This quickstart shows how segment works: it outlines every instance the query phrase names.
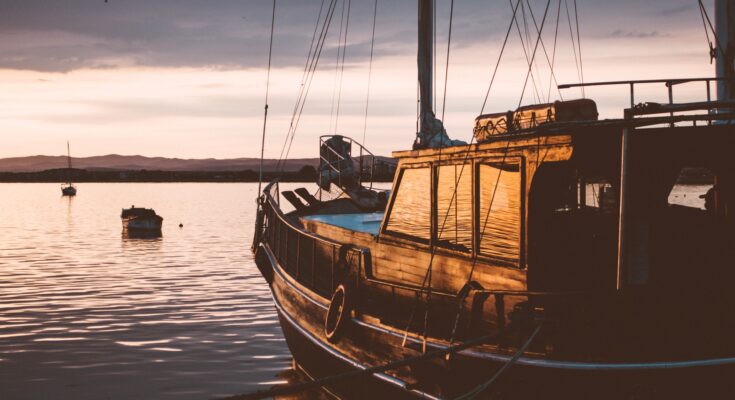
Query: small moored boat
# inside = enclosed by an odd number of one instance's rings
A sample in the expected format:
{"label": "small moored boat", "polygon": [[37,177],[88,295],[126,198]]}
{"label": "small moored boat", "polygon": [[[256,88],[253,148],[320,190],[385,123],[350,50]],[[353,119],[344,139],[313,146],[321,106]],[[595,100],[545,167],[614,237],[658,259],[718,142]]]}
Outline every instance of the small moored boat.
{"label": "small moored boat", "polygon": [[68,179],[66,184],[62,185],[61,192],[62,190],[62,196],[75,196],[77,192],[76,188],[71,181],[71,176],[72,166],[71,159],[70,155],[69,142],[67,142],[67,151],[68,173]]}
{"label": "small moored boat", "polygon": [[123,209],[121,215],[122,223],[124,229],[135,230],[159,231],[161,230],[163,218],[156,214],[154,210],[140,207],[135,207],[134,205],[127,209]]}

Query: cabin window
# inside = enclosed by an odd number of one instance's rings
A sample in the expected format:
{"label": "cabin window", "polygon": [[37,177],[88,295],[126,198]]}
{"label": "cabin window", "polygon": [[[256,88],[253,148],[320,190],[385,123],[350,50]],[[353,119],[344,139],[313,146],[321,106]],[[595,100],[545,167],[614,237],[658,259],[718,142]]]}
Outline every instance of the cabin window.
{"label": "cabin window", "polygon": [[507,264],[518,267],[520,258],[521,201],[521,176],[519,164],[503,163],[484,163],[479,165],[479,196],[478,231],[480,247],[480,253]]}
{"label": "cabin window", "polygon": [[686,168],[682,168],[677,178],[676,183],[672,188],[668,196],[668,205],[681,206],[703,210],[714,210],[716,189],[713,189],[714,173],[710,170],[706,168],[699,168],[690,167]]}
{"label": "cabin window", "polygon": [[431,236],[431,170],[427,167],[407,168],[402,170],[385,230],[390,232],[419,238],[428,242]]}
{"label": "cabin window", "polygon": [[472,228],[472,168],[470,164],[461,165],[445,165],[437,167],[437,207],[436,211],[437,219],[437,245],[455,250],[470,252],[472,248],[473,235]]}

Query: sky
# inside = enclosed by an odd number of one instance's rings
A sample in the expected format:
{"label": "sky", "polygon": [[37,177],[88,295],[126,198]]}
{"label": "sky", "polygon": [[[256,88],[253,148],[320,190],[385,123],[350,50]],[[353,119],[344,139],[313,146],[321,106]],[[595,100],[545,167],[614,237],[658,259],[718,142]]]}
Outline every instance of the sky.
{"label": "sky", "polygon": [[[263,122],[272,4],[271,0],[0,0],[0,157],[65,154],[67,139],[75,157],[116,154],[193,158],[259,157]],[[714,76],[697,0],[642,1],[577,0],[580,43],[576,43],[574,0],[524,0],[518,12],[519,26],[513,26],[483,112],[505,111],[525,104],[583,97],[579,89],[556,90],[554,84],[614,80]],[[417,2],[412,0],[378,1],[372,65],[369,69],[374,0],[337,0],[336,7],[290,150],[289,157],[316,157],[319,135],[338,133],[362,142],[377,155],[410,148],[416,132],[416,68]],[[508,29],[515,1],[454,0],[448,68],[446,62],[451,0],[436,0],[436,108],[452,138],[470,141],[475,117],[483,111],[483,102]],[[329,0],[277,0],[269,91],[265,158],[279,158],[283,151],[321,5],[326,10]],[[596,100],[602,117],[621,117],[628,100],[628,87],[587,88],[585,96]],[[703,99],[704,84],[676,87],[675,101]],[[666,87],[652,84],[638,90],[640,101],[665,101]],[[542,36],[525,94],[521,95],[528,69],[523,46],[531,54],[543,20]],[[341,86],[337,67],[341,25],[347,33]],[[710,17],[714,20],[712,1],[705,1]],[[553,58],[555,82],[550,79],[549,66]]]}

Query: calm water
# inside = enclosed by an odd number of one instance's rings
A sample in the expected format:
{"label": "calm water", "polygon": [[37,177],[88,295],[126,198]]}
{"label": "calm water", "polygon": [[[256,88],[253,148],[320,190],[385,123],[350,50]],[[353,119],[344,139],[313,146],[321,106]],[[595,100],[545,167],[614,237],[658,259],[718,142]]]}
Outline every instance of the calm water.
{"label": "calm water", "polygon": [[[61,198],[59,184],[0,184],[0,307],[0,399],[76,398],[81,399],[178,398],[209,398],[266,388],[283,379],[277,376],[291,366],[291,358],[279,327],[268,288],[259,274],[249,251],[254,217],[254,199],[258,184],[175,183],[171,184],[79,183],[79,194],[73,198]],[[165,218],[161,239],[124,239],[119,216],[121,208],[131,205],[152,207]]]}

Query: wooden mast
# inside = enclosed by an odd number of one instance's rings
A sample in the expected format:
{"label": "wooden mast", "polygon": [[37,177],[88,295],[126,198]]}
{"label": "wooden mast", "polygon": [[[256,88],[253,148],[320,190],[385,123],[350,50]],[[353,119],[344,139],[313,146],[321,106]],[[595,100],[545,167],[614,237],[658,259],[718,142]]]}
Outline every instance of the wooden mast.
{"label": "wooden mast", "polygon": [[425,125],[426,122],[424,117],[429,113],[433,114],[433,98],[432,100],[433,87],[433,9],[431,0],[418,0],[418,74],[420,98],[419,131],[421,133],[427,132],[429,127]]}
{"label": "wooden mast", "polygon": [[[725,78],[732,79],[735,75],[735,23],[735,1],[731,0],[715,0],[715,23],[717,52],[715,57],[716,61],[716,76],[719,78]],[[735,84],[732,80],[717,81],[717,99],[721,101],[727,101],[735,99]]]}
{"label": "wooden mast", "polygon": [[419,130],[417,133],[417,142],[414,146],[416,149],[417,143],[420,148],[429,147],[435,129],[432,129],[435,120],[433,106],[433,38],[434,34],[433,29],[433,7],[432,0],[418,0],[418,46],[417,59],[419,90]]}

